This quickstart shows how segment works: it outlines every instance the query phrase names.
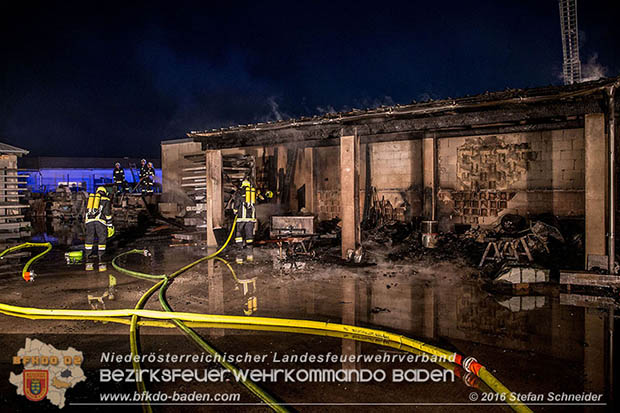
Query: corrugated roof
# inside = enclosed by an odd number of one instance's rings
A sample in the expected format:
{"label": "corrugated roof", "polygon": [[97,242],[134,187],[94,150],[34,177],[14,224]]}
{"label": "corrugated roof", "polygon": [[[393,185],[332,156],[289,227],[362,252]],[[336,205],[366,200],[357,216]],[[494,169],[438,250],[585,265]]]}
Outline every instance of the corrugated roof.
{"label": "corrugated roof", "polygon": [[5,154],[15,154],[19,156],[28,154],[29,152],[30,151],[20,148],[1,142],[0,143],[0,153]]}

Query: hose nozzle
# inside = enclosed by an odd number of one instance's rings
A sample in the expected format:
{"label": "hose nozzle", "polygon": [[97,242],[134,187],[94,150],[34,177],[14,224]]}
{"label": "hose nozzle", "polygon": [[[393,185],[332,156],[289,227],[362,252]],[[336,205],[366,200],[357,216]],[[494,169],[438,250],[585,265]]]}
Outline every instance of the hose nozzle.
{"label": "hose nozzle", "polygon": [[143,255],[146,257],[150,257],[151,255],[150,251],[148,249],[144,249],[146,250],[143,250]]}
{"label": "hose nozzle", "polygon": [[34,282],[35,277],[36,275],[34,271],[28,271],[26,272],[25,272],[23,277],[25,281],[30,282]]}

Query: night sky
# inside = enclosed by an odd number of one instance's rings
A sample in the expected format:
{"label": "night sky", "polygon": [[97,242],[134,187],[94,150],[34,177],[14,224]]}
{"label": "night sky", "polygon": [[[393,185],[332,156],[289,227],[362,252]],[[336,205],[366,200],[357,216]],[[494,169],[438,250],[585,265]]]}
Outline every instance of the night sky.
{"label": "night sky", "polygon": [[[337,2],[195,2],[170,1],[129,7],[125,2],[50,2],[4,1],[0,6],[0,140],[24,148],[39,156],[159,156],[161,140],[179,138],[189,131],[400,103],[459,96],[512,87],[530,87],[561,83],[562,54],[557,0],[469,1],[443,1]],[[620,1],[580,0],[579,5],[581,56],[586,71],[602,71],[608,76],[620,75]]]}

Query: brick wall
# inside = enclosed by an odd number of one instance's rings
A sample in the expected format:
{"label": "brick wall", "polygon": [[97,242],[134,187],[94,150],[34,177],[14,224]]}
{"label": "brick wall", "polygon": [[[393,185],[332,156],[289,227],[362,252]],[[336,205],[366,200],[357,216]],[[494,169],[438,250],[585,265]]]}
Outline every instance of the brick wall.
{"label": "brick wall", "polygon": [[319,211],[318,216],[319,220],[326,220],[331,219],[337,217],[342,217],[340,203],[341,205],[340,194],[340,190],[319,190],[317,192],[319,207]]}
{"label": "brick wall", "polygon": [[413,216],[421,214],[422,208],[421,190],[422,184],[422,141],[410,141],[375,143],[370,145],[371,167],[371,185],[376,188],[378,198],[388,200],[391,205],[399,210],[395,218],[401,220],[410,220]]}
{"label": "brick wall", "polygon": [[[584,152],[584,129],[572,129],[543,132],[518,133],[495,136],[452,138],[439,139],[438,146],[440,201],[439,206],[441,227],[446,230],[454,223],[477,224],[490,224],[496,221],[497,217],[509,212],[523,215],[546,213],[552,213],[559,216],[578,216],[584,214],[584,185],[585,181]],[[486,200],[499,198],[506,201],[492,204]]]}
{"label": "brick wall", "polygon": [[340,152],[339,147],[324,147],[315,149],[315,163],[314,167],[317,175],[317,192],[318,214],[319,220],[326,220],[341,216],[340,199]]}
{"label": "brick wall", "polygon": [[[422,183],[421,157],[422,145],[421,141],[405,141],[401,142],[374,143],[370,145],[371,185],[376,188],[378,200],[383,199],[390,202],[395,211],[396,218],[402,220],[409,220],[413,216],[420,214],[422,207],[420,190]],[[341,218],[340,203],[340,188],[339,177],[340,154],[338,146],[327,148],[317,148],[315,168],[318,174],[317,178],[319,214],[319,219],[330,219],[337,216]],[[366,146],[361,144],[360,187],[360,213],[363,213],[363,207],[365,196],[365,182]]]}
{"label": "brick wall", "polygon": [[[584,214],[584,129],[565,130],[438,139],[439,215],[442,229],[450,229],[454,223],[479,224],[492,224],[502,215],[509,212],[523,215],[549,213],[561,216],[579,216]],[[376,188],[379,199],[389,200],[394,208],[408,208],[408,216],[399,213],[399,219],[409,219],[422,213],[421,191],[422,183],[422,141],[402,141],[370,144],[371,184]],[[339,147],[329,147],[316,150],[317,192],[320,219],[330,219],[341,215],[340,200]],[[360,177],[360,211],[363,211],[365,170],[365,146],[362,144],[362,161]]]}

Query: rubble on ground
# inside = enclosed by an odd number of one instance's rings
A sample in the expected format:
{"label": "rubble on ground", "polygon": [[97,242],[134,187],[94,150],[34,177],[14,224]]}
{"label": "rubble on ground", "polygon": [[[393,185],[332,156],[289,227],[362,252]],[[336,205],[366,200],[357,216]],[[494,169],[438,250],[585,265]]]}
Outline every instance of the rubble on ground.
{"label": "rubble on ground", "polygon": [[505,264],[525,261],[539,266],[543,268],[562,268],[578,267],[582,261],[583,253],[583,231],[578,222],[559,222],[554,217],[540,216],[529,220],[516,214],[507,214],[502,217],[494,227],[472,226],[462,233],[439,233],[436,248],[425,248],[421,241],[421,233],[414,223],[406,223],[398,221],[391,221],[363,232],[363,243],[368,250],[389,249],[385,258],[394,261],[405,260],[460,261],[467,265],[478,266],[489,241],[503,245],[510,243],[523,249],[511,253],[509,247],[491,260],[482,263],[483,273],[494,274]]}

